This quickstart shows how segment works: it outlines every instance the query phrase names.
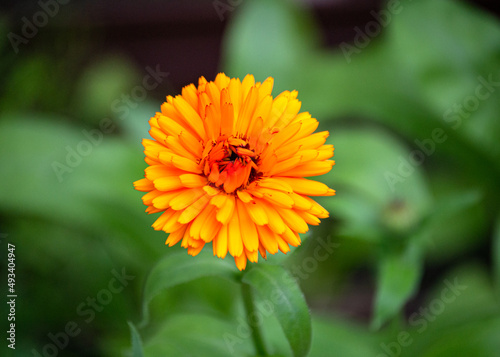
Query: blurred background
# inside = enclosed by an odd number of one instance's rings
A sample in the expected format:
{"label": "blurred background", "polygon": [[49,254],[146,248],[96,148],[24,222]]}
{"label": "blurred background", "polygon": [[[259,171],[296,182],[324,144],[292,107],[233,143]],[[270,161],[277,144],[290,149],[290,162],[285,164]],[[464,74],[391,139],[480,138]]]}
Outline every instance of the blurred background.
{"label": "blurred background", "polygon": [[[311,309],[313,324],[312,356],[500,356],[500,63],[500,11],[495,1],[465,1],[283,0],[93,1],[44,0],[36,1],[2,1],[0,20],[0,204],[1,290],[7,295],[7,243],[16,245],[16,351],[8,349],[4,334],[1,355],[26,356],[122,356],[130,354],[130,339],[127,321],[140,321],[142,287],[149,271],[159,259],[182,249],[164,247],[165,235],[150,228],[155,218],[145,214],[140,192],[133,190],[132,182],[142,177],[145,166],[141,139],[148,136],[148,123],[168,94],[176,94],[203,75],[211,81],[219,71],[241,78],[251,72],[259,82],[270,76],[275,78],[274,96],[285,90],[297,89],[304,108],[320,121],[320,130],[330,130],[329,143],[334,144],[336,165],[330,173],[318,179],[337,190],[337,196],[320,200],[332,216],[306,234],[302,246],[286,256],[271,257],[272,262],[284,264],[299,281]],[[249,338],[228,345],[223,332],[236,330],[242,310],[238,284],[218,278],[204,278],[168,290],[151,302],[151,324],[140,330],[147,356],[251,356],[252,348]],[[266,319],[266,340],[275,355],[293,355],[275,321]],[[335,244],[324,260],[311,258],[327,241]],[[8,331],[8,304],[2,303],[2,331]]]}

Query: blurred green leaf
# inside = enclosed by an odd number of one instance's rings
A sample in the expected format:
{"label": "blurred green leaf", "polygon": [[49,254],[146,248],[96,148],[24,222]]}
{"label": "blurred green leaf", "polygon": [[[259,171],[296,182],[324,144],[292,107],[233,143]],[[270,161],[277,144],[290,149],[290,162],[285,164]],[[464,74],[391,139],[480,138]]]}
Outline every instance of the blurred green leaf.
{"label": "blurred green leaf", "polygon": [[243,2],[231,23],[226,38],[224,68],[229,75],[242,77],[249,73],[255,74],[257,80],[263,80],[270,76],[276,79],[276,89],[281,91],[286,89],[291,90],[295,86],[294,82],[299,74],[297,70],[300,66],[302,60],[318,42],[317,35],[312,19],[300,4],[285,0],[270,1],[260,0]]}
{"label": "blurred green leaf", "polygon": [[[110,116],[114,116],[117,107],[125,105],[123,103],[133,102],[137,105],[131,95],[131,90],[137,85],[142,85],[138,74],[133,65],[122,57],[111,57],[103,59],[87,68],[78,81],[74,98],[74,106],[81,118],[88,120],[92,124],[98,123],[102,119]],[[148,115],[143,121],[147,122],[149,117]]]}
{"label": "blurred green leaf", "polygon": [[330,211],[333,217],[342,218],[345,222],[339,233],[345,235],[368,240],[378,240],[385,235],[388,230],[398,234],[410,232],[430,210],[432,200],[421,167],[411,163],[409,150],[389,134],[379,129],[332,129],[332,134],[326,143],[335,145],[335,156],[336,164],[331,172],[318,179],[341,193],[334,197],[318,198],[318,202]]}
{"label": "blurred green leaf", "polygon": [[129,327],[130,329],[132,344],[132,357],[142,357],[144,356],[141,338],[135,326],[130,322],[128,322]]}
{"label": "blurred green leaf", "polygon": [[496,357],[500,348],[500,342],[498,338],[498,331],[500,331],[500,317],[493,317],[482,321],[478,321],[459,326],[451,329],[438,335],[438,338],[433,343],[428,346],[424,353],[417,355],[423,357],[444,357],[467,356]]}
{"label": "blurred green leaf", "polygon": [[[465,138],[473,145],[482,149],[482,154],[494,158],[492,164],[496,163],[497,175],[500,149],[496,144],[500,131],[500,126],[497,118],[500,107],[500,93],[497,89],[500,77],[499,67],[500,63],[500,22],[488,14],[463,2],[446,0],[438,2],[426,0],[405,5],[405,10],[396,17],[390,29],[391,39],[391,50],[405,68],[415,74],[413,80],[417,87],[419,94],[438,116],[441,123]],[[421,31],[414,31],[415,27],[421,20],[426,15],[426,26],[421,26]]]}
{"label": "blurred green leaf", "polygon": [[421,248],[416,244],[411,242],[402,252],[388,252],[380,258],[378,270],[377,287],[372,325],[376,329],[380,328],[385,322],[399,313],[406,302],[414,293],[418,287],[423,267]]}
{"label": "blurred green leaf", "polygon": [[[419,165],[413,165],[409,158],[410,154],[408,149],[404,145],[391,135],[377,128],[364,128],[362,129],[334,129],[326,143],[335,145],[335,160],[341,166],[335,166],[331,172],[319,178],[325,180],[328,184],[339,185],[361,194],[378,205],[383,207],[395,199],[408,200],[418,217],[428,210],[431,200],[422,171]],[[391,175],[398,176],[395,180]]]}
{"label": "blurred green leaf", "polygon": [[[150,239],[137,240],[138,236],[156,235],[154,231],[148,228],[152,219],[145,214],[140,198],[141,194],[133,189],[132,182],[143,175],[142,153],[129,146],[115,137],[101,133],[100,139],[91,144],[87,133],[98,129],[80,129],[63,124],[65,118],[30,114],[13,114],[0,118],[0,139],[9,150],[0,152],[0,161],[10,169],[2,171],[0,175],[3,184],[0,188],[0,208],[10,214],[39,217],[89,233],[100,236],[106,235],[106,242],[112,243],[115,238],[121,243],[112,247],[112,251],[129,257],[128,265],[139,265],[160,254],[153,247],[156,243]],[[12,190],[11,187],[23,187],[19,190]]]}
{"label": "blurred green leaf", "polygon": [[498,298],[500,301],[500,214],[495,223],[493,240],[492,245],[493,245],[492,250],[492,257],[494,269],[495,286]]}
{"label": "blurred green leaf", "polygon": [[[430,326],[441,329],[445,329],[472,321],[479,320],[496,315],[500,316],[500,305],[495,297],[491,276],[489,268],[483,262],[475,261],[460,264],[453,267],[443,275],[437,277],[431,289],[429,290],[423,303],[424,306],[429,307],[433,301],[441,300],[447,304],[445,308],[440,310],[439,316]],[[450,298],[450,290],[452,294],[454,296]],[[447,298],[445,302],[444,296]]]}
{"label": "blurred green leaf", "polygon": [[[58,79],[62,79],[61,73],[57,71],[50,57],[45,54],[36,54],[25,58],[17,59],[14,66],[8,70],[3,79],[4,81],[3,86],[9,90],[4,91],[0,101],[0,112],[4,113],[11,112],[21,109],[26,110],[44,108],[49,108],[52,110],[59,108],[69,94],[60,90]],[[6,56],[6,62],[10,56]]]}
{"label": "blurred green leaf", "polygon": [[415,307],[409,318],[409,325],[405,330],[411,335],[411,344],[403,347],[401,356],[421,357],[454,356],[460,355],[493,357],[498,354],[500,341],[497,337],[500,324],[500,307],[494,293],[490,276],[483,264],[469,263],[452,270],[442,277],[438,278],[426,298],[419,307]]}
{"label": "blurred green leaf", "polygon": [[446,179],[440,182],[434,178],[433,183],[436,198],[434,207],[432,209],[420,224],[419,231],[426,241],[426,254],[429,259],[441,263],[477,246],[484,242],[484,236],[488,219],[484,204],[484,195],[476,190],[459,186],[457,182],[451,187],[450,181]]}
{"label": "blurred green leaf", "polygon": [[161,107],[161,103],[150,100],[145,100],[144,102],[138,103],[136,108],[131,108],[127,114],[128,115],[123,114],[122,117],[118,117],[120,127],[123,131],[123,138],[129,141],[132,146],[133,144],[137,151],[142,153],[144,149],[142,145],[142,138],[151,139],[149,132],[150,127],[149,120]]}
{"label": "blurred green leaf", "polygon": [[147,278],[144,289],[142,306],[143,312],[143,319],[141,327],[148,323],[149,315],[148,304],[154,297],[166,289],[204,277],[211,276],[220,276],[231,280],[235,280],[237,276],[234,266],[227,261],[216,258],[206,251],[202,251],[195,257],[190,256],[185,252],[179,252],[171,254],[158,262],[152,269]]}
{"label": "blurred green leaf", "polygon": [[251,340],[247,334],[245,328],[241,324],[237,325],[214,316],[199,314],[186,313],[182,314],[170,316],[155,334],[152,338],[147,341],[144,348],[145,356],[151,357],[162,356],[190,357],[195,356],[212,356],[217,357],[250,356],[252,352]]}
{"label": "blurred green leaf", "polygon": [[269,265],[257,265],[244,274],[242,279],[243,283],[247,284],[257,291],[260,297],[273,308],[273,313],[281,326],[295,357],[307,356],[310,347],[311,339],[311,320],[308,308],[303,295],[297,283],[291,275],[283,268],[279,266]]}
{"label": "blurred green leaf", "polygon": [[311,357],[337,356],[348,357],[356,357],[377,356],[377,351],[376,343],[378,336],[374,333],[370,333],[364,326],[359,325],[336,318],[330,318],[313,314],[312,319],[313,334],[311,351],[309,355]]}
{"label": "blurred green leaf", "polygon": [[[429,0],[415,2],[405,1],[403,11],[394,18],[389,30],[394,46],[390,48],[405,67],[412,69],[418,84],[420,93],[424,95],[427,101],[440,113],[450,108],[453,103],[461,100],[471,93],[477,84],[478,69],[489,71],[495,68],[491,60],[497,60],[500,52],[500,27],[498,21],[488,14],[464,2],[445,0],[437,2]],[[426,14],[425,26],[420,26],[422,14]],[[420,27],[420,31],[415,31],[416,26]]]}

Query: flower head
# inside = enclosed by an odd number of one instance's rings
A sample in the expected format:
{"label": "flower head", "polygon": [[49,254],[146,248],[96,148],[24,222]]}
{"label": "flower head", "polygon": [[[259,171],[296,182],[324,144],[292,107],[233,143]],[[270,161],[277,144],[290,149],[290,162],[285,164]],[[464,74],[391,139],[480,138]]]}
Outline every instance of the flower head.
{"label": "flower head", "polygon": [[324,174],[331,170],[334,161],[328,159],[333,157],[333,145],[324,145],[329,132],[314,133],[319,123],[306,112],[299,113],[301,104],[297,99],[297,91],[286,91],[272,98],[273,77],[256,83],[252,75],[248,75],[242,80],[219,73],[214,81],[209,82],[201,76],[197,87],[193,84],[183,87],[181,95],[169,96],[159,112],[149,120],[151,139],[143,139],[146,160],[145,178],[134,182],[135,189],[148,193],[142,197],[148,213],[163,212],[152,225],[154,229],[170,233],[165,243],[171,246],[179,242],[193,256],[199,253],[206,243],[212,242],[214,255],[223,258],[229,253],[234,257],[237,267],[241,270],[245,268],[248,260],[258,262],[258,251],[264,259],[267,253],[275,254],[279,250],[285,254],[290,250],[289,245],[298,246],[301,242],[299,234],[308,232],[308,224],[317,225],[321,218],[328,218],[328,212],[308,196],[331,196],[336,192],[322,183],[304,178]]}

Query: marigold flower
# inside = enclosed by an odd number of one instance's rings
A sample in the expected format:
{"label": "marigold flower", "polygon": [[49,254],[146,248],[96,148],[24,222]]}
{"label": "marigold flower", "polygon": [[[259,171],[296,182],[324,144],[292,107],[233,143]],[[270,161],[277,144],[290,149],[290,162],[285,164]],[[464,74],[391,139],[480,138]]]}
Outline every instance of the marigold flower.
{"label": "marigold flower", "polygon": [[133,183],[135,188],[146,193],[143,198],[147,213],[163,212],[152,226],[155,230],[163,230],[169,234],[165,244],[172,246],[181,241],[181,246],[188,249],[190,255],[196,256],[208,242],[212,242],[214,254],[223,259],[228,253],[233,256],[238,269],[244,270],[248,261],[258,262],[258,251],[264,259],[267,253],[274,254],[279,250],[286,254],[292,246],[298,246],[301,242],[299,234],[309,231],[308,224],[319,225],[319,218],[328,218],[328,212],[308,196],[331,196],[336,192],[322,183],[304,178],[328,173],[335,162],[331,160],[334,150],[333,145],[324,145],[329,134],[325,131],[313,134],[319,123],[306,112],[299,113],[301,102],[297,100],[297,91],[285,91],[273,99],[271,93],[274,81],[271,77],[261,83],[255,81],[253,75],[248,75],[242,80],[219,73],[211,83],[201,76],[197,87],[193,84],[183,87],[181,95],[169,96],[159,112],[149,120],[151,128],[149,132],[153,140],[143,139],[147,166],[144,178]]}

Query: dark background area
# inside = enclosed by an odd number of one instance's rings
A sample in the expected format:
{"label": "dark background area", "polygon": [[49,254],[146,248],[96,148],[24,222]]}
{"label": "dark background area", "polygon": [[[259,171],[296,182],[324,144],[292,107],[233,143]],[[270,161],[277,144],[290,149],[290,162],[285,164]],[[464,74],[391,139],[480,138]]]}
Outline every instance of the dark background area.
{"label": "dark background area", "polygon": [[[67,33],[68,39],[90,43],[92,56],[98,57],[108,53],[122,54],[135,62],[140,69],[151,63],[160,63],[163,68],[169,68],[172,93],[177,92],[187,83],[195,82],[202,75],[212,79],[221,69],[220,63],[224,31],[235,10],[221,8],[222,20],[214,8],[214,0],[118,1],[72,1],[65,5],[60,5],[63,16],[58,16],[50,22],[48,27],[40,30],[33,42],[28,46],[21,45],[21,55],[29,55],[30,51],[36,51],[40,48],[54,50],[54,54],[64,51],[64,44],[55,48],[51,38],[62,31]],[[369,12],[381,10],[383,0],[297,0],[311,8],[321,33],[322,45],[326,48],[337,48],[341,42],[352,42],[356,34],[354,27],[362,28],[374,18]],[[21,18],[40,11],[39,5],[34,1],[9,1],[2,1],[2,6],[11,28],[20,30],[22,26]],[[485,9],[496,16],[500,16],[500,5],[494,0],[467,0],[467,2]],[[93,58],[81,58],[83,66]],[[10,49],[4,49],[6,56],[12,55]],[[223,0],[219,2],[231,7],[230,2]],[[165,96],[163,92],[157,93],[158,97]]]}
{"label": "dark background area", "polygon": [[[242,29],[231,27],[243,4],[219,16],[212,0],[164,1],[73,1],[59,6],[58,13],[26,45],[21,43],[17,55],[6,37],[0,47],[0,99],[1,150],[0,233],[8,232],[7,240],[19,241],[19,287],[24,294],[19,303],[19,341],[25,352],[48,343],[47,333],[59,331],[75,314],[76,305],[108,284],[111,269],[127,266],[138,278],[77,337],[61,355],[77,356],[120,355],[130,344],[126,321],[139,319],[142,284],[152,265],[169,252],[163,251],[164,233],[150,230],[152,217],[144,214],[139,192],[134,192],[131,183],[142,175],[144,167],[140,138],[147,136],[147,121],[168,94],[178,94],[182,87],[204,76],[210,81],[222,69],[258,71],[263,67],[257,55],[245,62],[228,39],[231,32]],[[431,231],[431,247],[419,263],[423,273],[411,298],[400,301],[407,319],[440,292],[444,276],[472,282],[466,304],[448,307],[441,320],[426,331],[412,347],[410,356],[441,356],[437,344],[450,346],[450,355],[495,356],[495,352],[480,354],[463,349],[455,340],[468,342],[469,333],[483,343],[500,320],[489,299],[496,261],[491,238],[499,234],[495,219],[498,212],[498,169],[494,169],[499,140],[491,140],[498,125],[497,92],[456,131],[443,121],[442,113],[474,92],[479,73],[484,78],[498,70],[498,39],[486,40],[487,35],[475,28],[452,27],[453,23],[435,23],[434,14],[403,14],[416,21],[406,26],[387,28],[348,66],[340,51],[341,43],[354,43],[357,27],[363,28],[383,6],[383,1],[302,0],[303,12],[312,15],[319,45],[293,71],[300,73],[286,83],[287,72],[273,62],[269,67],[277,72],[275,89],[298,89],[304,107],[320,120],[320,130],[331,130],[338,163],[324,181],[340,192],[327,207],[333,216],[312,231],[313,238],[332,234],[343,248],[301,284],[310,307],[318,315],[341,317],[326,327],[315,320],[316,336],[312,356],[322,356],[322,348],[334,349],[329,343],[371,344],[375,353],[381,353],[379,343],[392,341],[399,331],[409,327],[396,317],[379,333],[369,329],[380,283],[376,277],[385,252],[413,243],[416,226],[404,227],[407,213],[414,224]],[[214,311],[231,321],[235,320],[234,288],[212,280],[174,290],[157,304],[158,320],[172,312]],[[451,139],[437,148],[404,184],[402,200],[388,190],[387,181],[377,181],[388,167],[397,168],[398,155],[405,156],[436,127],[445,127]],[[50,166],[52,160],[64,160],[66,144],[75,147],[82,139],[82,129],[92,130],[104,117],[112,117],[118,127],[61,185]],[[134,88],[147,72],[146,67],[157,65],[170,74],[125,121],[110,109],[110,102]],[[0,23],[7,33],[21,34],[24,16],[29,19],[41,9],[38,1],[2,1]],[[410,34],[423,30],[455,41],[435,58],[428,54],[425,39]],[[500,7],[497,1],[471,0],[454,2],[483,10],[499,19]],[[303,247],[286,263],[291,267],[312,253],[316,241],[305,238]],[[362,195],[372,186],[388,195],[375,204]],[[408,55],[385,39],[388,31],[412,52]],[[359,216],[383,213],[367,225]],[[144,331],[145,340],[157,331],[152,329]],[[418,211],[428,197],[431,206]],[[452,327],[457,327],[451,339],[446,340]],[[262,81],[267,68],[255,76]],[[438,348],[426,355],[421,350]],[[425,227],[434,218],[434,226]]]}

